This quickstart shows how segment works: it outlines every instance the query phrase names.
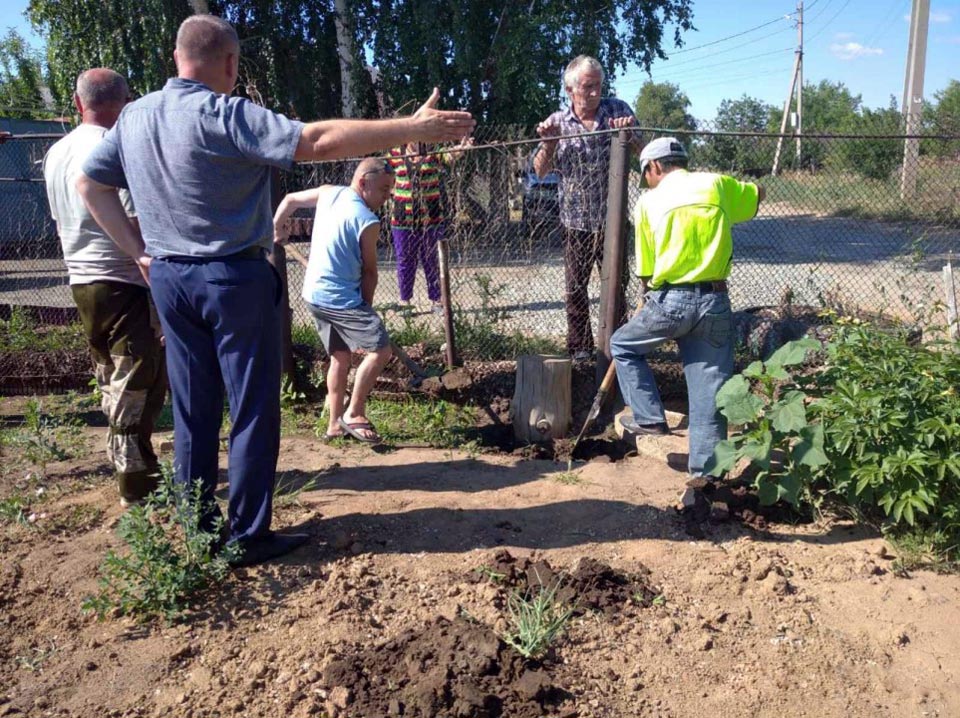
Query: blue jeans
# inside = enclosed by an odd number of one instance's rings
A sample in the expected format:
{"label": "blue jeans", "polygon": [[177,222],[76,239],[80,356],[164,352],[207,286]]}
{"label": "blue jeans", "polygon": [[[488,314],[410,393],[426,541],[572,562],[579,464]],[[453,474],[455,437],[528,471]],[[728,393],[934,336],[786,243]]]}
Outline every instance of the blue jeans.
{"label": "blue jeans", "polygon": [[219,513],[214,498],[218,475],[219,434],[222,418],[225,388],[230,410],[228,522],[231,540],[242,542],[268,533],[271,521],[273,492],[280,437],[281,332],[279,306],[283,292],[274,268],[264,259],[228,258],[214,260],[154,259],[150,272],[152,293],[164,331],[174,422],[175,478],[180,484],[199,479],[203,487],[207,525]]}
{"label": "blue jeans", "polygon": [[699,288],[668,288],[648,291],[642,311],[612,335],[610,346],[622,394],[638,425],[665,422],[665,413],[653,374],[646,360],[646,355],[667,340],[676,339],[683,361],[689,401],[689,453],[688,468],[691,474],[700,474],[718,442],[726,437],[726,420],[716,408],[716,393],[734,371],[733,328],[729,295],[725,292],[709,292]]}

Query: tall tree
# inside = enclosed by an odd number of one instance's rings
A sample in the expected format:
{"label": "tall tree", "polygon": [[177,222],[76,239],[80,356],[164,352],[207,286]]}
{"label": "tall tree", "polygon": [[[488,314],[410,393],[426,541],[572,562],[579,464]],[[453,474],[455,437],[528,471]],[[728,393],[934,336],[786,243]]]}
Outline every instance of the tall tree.
{"label": "tall tree", "polygon": [[38,53],[34,52],[19,34],[12,27],[0,41],[0,113],[20,117],[41,118],[50,116],[43,73],[42,58]]}
{"label": "tall tree", "polygon": [[678,130],[695,130],[697,126],[695,118],[687,112],[691,103],[686,94],[682,92],[678,86],[667,82],[659,83],[647,80],[642,86],[635,101],[635,112],[640,126]]}
{"label": "tall tree", "polygon": [[[767,138],[757,137],[739,137],[719,134],[708,137],[703,148],[705,164],[722,171],[738,174],[758,175],[770,170],[776,141]],[[745,94],[736,100],[724,99],[719,106],[712,128],[721,132],[767,132],[775,107]]]}
{"label": "tall tree", "polygon": [[355,0],[363,41],[372,50],[373,62],[381,74],[381,85],[385,101],[394,109],[426,96],[433,85],[445,89],[447,105],[465,107],[487,122],[534,124],[558,106],[562,96],[561,73],[567,62],[580,53],[598,57],[609,77],[632,61],[647,69],[655,58],[664,57],[665,31],[674,25],[673,42],[681,45],[681,32],[691,28],[691,0],[529,0],[519,3],[496,0]]}

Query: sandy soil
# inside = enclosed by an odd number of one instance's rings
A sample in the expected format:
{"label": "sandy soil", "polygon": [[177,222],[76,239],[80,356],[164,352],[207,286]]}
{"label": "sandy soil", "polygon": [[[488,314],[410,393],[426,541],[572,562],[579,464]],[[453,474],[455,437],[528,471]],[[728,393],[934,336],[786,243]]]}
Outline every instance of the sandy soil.
{"label": "sandy soil", "polygon": [[[98,622],[80,611],[80,600],[95,589],[96,570],[106,551],[119,545],[113,530],[121,509],[95,447],[85,461],[50,466],[47,485],[58,490],[34,525],[3,523],[0,538],[0,716],[377,716],[400,715],[473,716],[960,716],[960,625],[960,578],[920,572],[906,578],[893,575],[889,550],[877,536],[839,521],[817,525],[772,524],[762,533],[733,522],[706,526],[706,539],[691,541],[673,507],[685,476],[647,458],[599,459],[578,467],[579,484],[557,481],[566,465],[499,454],[471,457],[456,451],[408,449],[379,453],[354,445],[335,449],[296,435],[283,440],[280,462],[283,482],[315,484],[276,509],[275,525],[310,532],[311,543],[285,559],[263,567],[239,570],[179,625],[140,625],[124,618]],[[565,635],[542,663],[526,663],[501,642],[508,594],[545,571],[553,571],[578,610]]]}

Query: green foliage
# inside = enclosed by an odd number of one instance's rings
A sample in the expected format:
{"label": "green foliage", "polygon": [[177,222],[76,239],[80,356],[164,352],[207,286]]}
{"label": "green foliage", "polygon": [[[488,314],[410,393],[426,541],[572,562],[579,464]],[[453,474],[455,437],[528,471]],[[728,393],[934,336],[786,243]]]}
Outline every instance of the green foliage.
{"label": "green foliage", "polygon": [[863,326],[843,328],[828,348],[829,363],[818,378],[822,395],[815,408],[826,430],[826,447],[831,459],[831,468],[824,476],[832,490],[852,505],[879,506],[893,523],[920,524],[952,537],[953,542],[960,538],[960,434],[960,353],[935,346],[911,346],[903,334]]}
{"label": "green foliage", "polygon": [[741,459],[747,459],[756,470],[755,483],[762,503],[771,504],[784,500],[795,506],[810,497],[810,487],[817,469],[827,463],[824,447],[823,425],[807,420],[807,395],[786,369],[804,364],[808,351],[821,347],[815,339],[801,339],[787,344],[776,351],[766,362],[756,361],[724,384],[717,396],[717,407],[732,424],[742,427],[732,438],[721,441],[707,467],[708,474],[719,476],[733,469]]}
{"label": "green foliage", "polygon": [[565,631],[567,624],[575,612],[573,607],[563,605],[557,598],[559,583],[548,587],[542,586],[525,594],[514,591],[508,596],[507,607],[508,630],[503,634],[503,640],[525,658],[535,660],[541,658]]}
{"label": "green foliage", "polygon": [[86,351],[86,342],[83,335],[82,327],[79,323],[66,326],[51,326],[40,329],[27,310],[20,306],[13,306],[8,320],[0,320],[0,352],[14,352],[28,350],[33,352],[66,351]]}
{"label": "green foliage", "polygon": [[293,378],[286,374],[282,379],[280,397],[281,408],[289,408],[293,406],[304,402],[307,399],[305,393],[296,389]]}
{"label": "green foliage", "polygon": [[506,3],[483,0],[457,4],[442,0],[396,0],[388,4],[367,0],[352,3],[358,18],[362,43],[371,47],[371,62],[380,72],[383,95],[398,108],[411,101],[421,102],[435,85],[446,91],[445,106],[467,108],[485,122],[535,124],[558,105],[563,93],[559,78],[568,61],[580,53],[596,56],[610,74],[632,62],[646,69],[663,51],[667,26],[674,25],[674,42],[679,45],[681,31],[691,29],[692,6],[689,0],[627,0],[615,3]]}
{"label": "green foliage", "polygon": [[676,130],[695,130],[697,122],[688,112],[691,103],[686,94],[682,92],[678,86],[668,82],[658,83],[647,79],[642,86],[635,101],[635,112],[640,126]]}
{"label": "green foliage", "polygon": [[27,525],[27,512],[29,508],[22,496],[14,495],[0,500],[0,522]]}
{"label": "green foliage", "polygon": [[826,160],[828,165],[874,180],[886,180],[901,163],[903,156],[903,141],[895,139],[880,139],[866,135],[895,135],[903,132],[903,124],[901,115],[892,98],[889,108],[874,110],[864,107],[858,115],[848,118],[836,129],[839,133],[865,135],[857,139],[847,139],[833,143]]}
{"label": "green foliage", "polygon": [[43,91],[45,83],[43,75],[42,58],[38,53],[34,52],[16,30],[8,27],[7,34],[0,39],[0,112],[18,117],[38,119],[50,118],[53,114],[45,101]]}
{"label": "green foliage", "polygon": [[419,322],[414,319],[412,310],[404,309],[400,314],[402,324],[398,325],[394,322],[387,323],[388,332],[393,342],[402,347],[407,347],[422,344],[427,352],[438,351],[443,341],[442,335],[436,332],[425,322]]}
{"label": "green foliage", "polygon": [[[819,84],[805,84],[803,88],[803,131],[808,134],[821,133],[837,133],[839,128],[847,126],[856,120],[861,110],[862,100],[861,95],[855,95],[841,82],[834,83],[823,79]],[[834,144],[805,141],[802,146],[802,155],[800,167],[806,169],[817,169],[824,165],[828,151]],[[797,169],[794,152],[784,152],[781,156],[782,167]],[[771,114],[771,128],[779,129],[783,115],[782,108],[774,108]]]}
{"label": "green foliage", "polygon": [[[776,141],[771,138],[745,138],[733,136],[717,135],[707,137],[703,147],[694,147],[692,159],[694,163],[724,172],[739,174],[749,171],[755,174],[768,172],[772,166]],[[764,132],[768,130],[774,107],[745,94],[738,100],[722,100],[718,109],[714,125],[715,130],[729,132]]]}
{"label": "green foliage", "polygon": [[46,476],[47,465],[54,461],[62,461],[76,456],[82,447],[81,422],[75,418],[70,418],[60,412],[50,413],[45,412],[43,404],[38,398],[34,397],[27,401],[24,411],[24,422],[8,441],[19,450],[20,456],[37,469],[41,477]]}
{"label": "green foliage", "polygon": [[494,284],[490,275],[475,273],[473,277],[476,293],[480,299],[480,308],[476,311],[470,311],[457,307],[455,311],[455,331],[458,353],[463,357],[485,361],[512,359],[524,354],[551,354],[560,352],[560,346],[552,339],[526,335],[518,331],[504,332],[499,325],[510,317],[508,313],[501,305],[501,296],[506,288],[505,284]]}
{"label": "green foliage", "polygon": [[130,508],[120,519],[117,529],[118,536],[128,545],[124,556],[110,550],[100,569],[99,593],[83,600],[83,610],[95,613],[100,620],[114,613],[145,619],[161,617],[171,621],[181,615],[200,592],[225,579],[229,570],[229,561],[237,555],[237,549],[232,543],[220,548],[220,535],[223,522],[220,518],[210,533],[200,527],[203,508],[202,489],[199,480],[188,490],[174,484],[170,464],[163,465],[163,484],[143,504]]}
{"label": "green foliage", "polygon": [[[925,123],[927,131],[933,134],[960,137],[960,81],[952,78],[945,88],[935,93],[934,98],[935,102],[925,106]],[[921,143],[922,150],[940,158],[953,159],[960,154],[960,138],[950,140],[926,140]]]}
{"label": "green foliage", "polygon": [[[370,399],[367,405],[366,414],[386,443],[420,443],[439,448],[450,448],[463,446],[467,435],[474,427],[474,416],[472,410],[444,401],[429,401],[410,399],[400,402]],[[327,422],[322,416],[317,425],[317,431],[322,433]]]}

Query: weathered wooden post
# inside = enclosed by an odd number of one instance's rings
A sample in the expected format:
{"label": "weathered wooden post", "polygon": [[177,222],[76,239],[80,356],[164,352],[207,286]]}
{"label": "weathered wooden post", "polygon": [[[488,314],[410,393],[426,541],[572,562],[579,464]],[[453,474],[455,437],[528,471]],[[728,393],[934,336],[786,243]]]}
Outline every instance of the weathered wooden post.
{"label": "weathered wooden post", "polygon": [[946,297],[946,304],[948,335],[952,341],[956,341],[960,340],[960,321],[958,321],[958,307],[956,286],[954,282],[952,267],[952,263],[948,260],[943,269],[943,278]]}
{"label": "weathered wooden post", "polygon": [[516,439],[524,443],[542,442],[563,437],[568,433],[571,421],[572,393],[571,383],[572,375],[572,363],[569,357],[537,355],[523,355],[518,357],[517,364],[515,392],[511,406],[512,422]]}
{"label": "weathered wooden post", "polygon": [[631,133],[623,128],[611,141],[606,220],[602,266],[600,276],[601,282],[600,313],[597,337],[597,348],[596,381],[598,386],[612,360],[610,353],[610,338],[617,329],[623,314],[623,281],[626,259],[625,242],[628,195],[628,188]]}

